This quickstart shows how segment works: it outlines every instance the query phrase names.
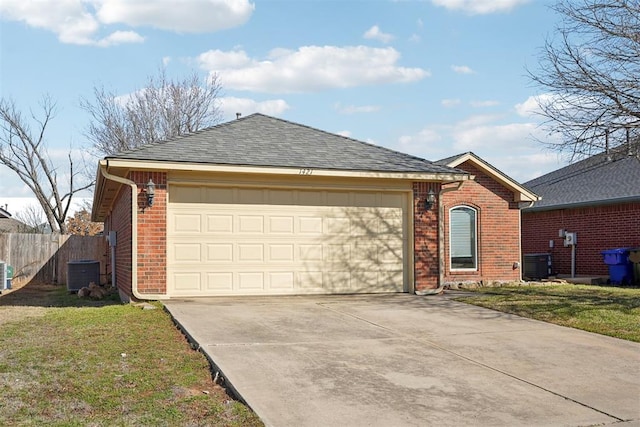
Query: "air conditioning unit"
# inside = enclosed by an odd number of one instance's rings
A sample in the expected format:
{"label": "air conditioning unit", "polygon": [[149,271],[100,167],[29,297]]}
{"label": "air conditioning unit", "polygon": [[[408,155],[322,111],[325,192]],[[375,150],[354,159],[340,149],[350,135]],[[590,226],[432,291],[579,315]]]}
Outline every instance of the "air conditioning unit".
{"label": "air conditioning unit", "polygon": [[67,263],[67,290],[70,292],[76,292],[83,287],[87,287],[91,283],[100,284],[100,262],[95,260],[79,260],[75,261],[71,261]]}

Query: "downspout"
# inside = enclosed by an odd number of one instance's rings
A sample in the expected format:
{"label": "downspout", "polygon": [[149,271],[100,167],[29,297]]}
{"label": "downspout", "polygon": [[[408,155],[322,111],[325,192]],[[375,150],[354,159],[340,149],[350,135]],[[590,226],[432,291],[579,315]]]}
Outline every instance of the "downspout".
{"label": "downspout", "polygon": [[439,265],[438,280],[438,287],[434,289],[428,289],[414,292],[419,296],[436,295],[440,293],[444,290],[444,262],[445,264],[444,255],[444,206],[442,202],[442,195],[451,191],[456,191],[460,189],[464,182],[465,181],[457,181],[455,187],[441,188],[438,194],[438,261]]}
{"label": "downspout", "polygon": [[[132,270],[131,287],[132,285],[132,293],[135,298],[142,300],[152,300],[165,299],[168,297],[164,294],[142,294],[138,292],[138,268],[137,264],[138,250],[137,203],[137,184],[128,179],[107,173],[108,163],[108,159],[106,164],[100,163],[100,172],[106,179],[126,185],[129,185],[131,189],[132,206],[131,211],[132,222],[131,227],[131,236],[132,246],[131,250],[132,260],[131,266]],[[115,278],[115,264],[112,267],[112,274]]]}

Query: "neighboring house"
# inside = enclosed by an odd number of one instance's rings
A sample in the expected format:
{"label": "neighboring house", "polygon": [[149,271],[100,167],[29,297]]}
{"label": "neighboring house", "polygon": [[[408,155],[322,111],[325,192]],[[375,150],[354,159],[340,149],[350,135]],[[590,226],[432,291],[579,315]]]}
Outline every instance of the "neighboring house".
{"label": "neighboring house", "polygon": [[[100,160],[91,221],[105,221],[105,233],[112,247],[113,276],[123,299],[156,299],[191,296],[344,293],[415,292],[439,287],[447,280],[510,280],[519,278],[518,223],[517,203],[535,200],[535,196],[472,155],[455,168],[262,114],[252,115],[174,139],[144,146]],[[453,256],[453,269],[446,256],[445,220],[453,207],[455,217],[467,207],[475,213],[473,221],[458,220],[455,241],[461,252]],[[474,251],[470,256],[463,251],[465,234]],[[504,241],[510,241],[507,251],[503,249]]]}
{"label": "neighboring house", "polygon": [[7,204],[4,208],[0,207],[0,233],[23,233],[31,228],[21,221],[14,219],[8,211]]}
{"label": "neighboring house", "polygon": [[575,260],[575,275],[607,276],[609,267],[604,264],[601,251],[629,247],[640,247],[640,161],[637,143],[623,146],[595,155],[530,181],[524,184],[543,197],[540,201],[522,211],[522,236],[523,254],[550,253],[552,262],[552,274],[571,275],[572,247],[564,245],[564,238],[560,236],[563,232],[576,233]]}

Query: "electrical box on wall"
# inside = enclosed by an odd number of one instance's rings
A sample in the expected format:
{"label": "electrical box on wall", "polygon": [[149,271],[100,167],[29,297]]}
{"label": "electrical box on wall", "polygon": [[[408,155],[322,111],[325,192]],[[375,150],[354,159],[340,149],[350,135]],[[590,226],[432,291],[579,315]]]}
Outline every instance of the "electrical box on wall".
{"label": "electrical box on wall", "polygon": [[109,243],[109,246],[113,247],[116,246],[116,231],[109,231],[108,236],[107,234],[107,239]]}
{"label": "electrical box on wall", "polygon": [[573,246],[577,244],[577,233],[573,232],[566,232],[565,234],[565,238],[564,242],[565,246]]}

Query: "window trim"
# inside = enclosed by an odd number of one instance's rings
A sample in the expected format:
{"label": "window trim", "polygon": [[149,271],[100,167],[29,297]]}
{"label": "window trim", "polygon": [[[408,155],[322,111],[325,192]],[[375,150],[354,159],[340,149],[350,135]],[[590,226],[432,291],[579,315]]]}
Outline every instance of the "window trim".
{"label": "window trim", "polygon": [[[448,248],[448,252],[449,270],[452,272],[476,272],[479,270],[478,238],[478,220],[479,210],[469,205],[461,204],[449,208],[448,227],[449,225]],[[453,211],[461,208],[468,209],[472,211],[474,215],[473,220],[474,218],[473,258],[473,268],[454,268],[452,260],[452,215]]]}

